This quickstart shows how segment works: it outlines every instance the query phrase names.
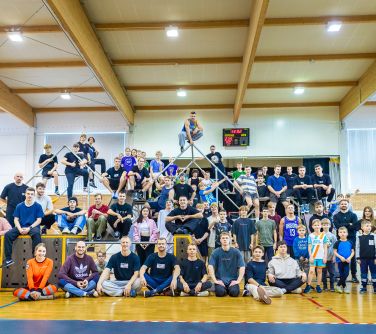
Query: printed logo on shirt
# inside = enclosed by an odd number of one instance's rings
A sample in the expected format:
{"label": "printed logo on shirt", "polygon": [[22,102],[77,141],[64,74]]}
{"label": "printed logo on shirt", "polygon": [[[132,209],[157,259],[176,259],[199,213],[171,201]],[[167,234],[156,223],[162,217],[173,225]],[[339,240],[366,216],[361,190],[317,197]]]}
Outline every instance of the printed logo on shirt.
{"label": "printed logo on shirt", "polygon": [[374,246],[374,240],[369,240],[369,246]]}
{"label": "printed logo on shirt", "polygon": [[157,263],[156,268],[159,269],[165,269],[165,264],[161,263]]}
{"label": "printed logo on shirt", "polygon": [[123,269],[128,269],[129,266],[128,263],[120,263],[120,268]]}
{"label": "printed logo on shirt", "polygon": [[76,267],[75,265],[76,277],[78,278],[82,277],[86,277],[88,276],[86,272],[87,270],[87,266],[83,266],[83,264],[80,264],[80,267]]}

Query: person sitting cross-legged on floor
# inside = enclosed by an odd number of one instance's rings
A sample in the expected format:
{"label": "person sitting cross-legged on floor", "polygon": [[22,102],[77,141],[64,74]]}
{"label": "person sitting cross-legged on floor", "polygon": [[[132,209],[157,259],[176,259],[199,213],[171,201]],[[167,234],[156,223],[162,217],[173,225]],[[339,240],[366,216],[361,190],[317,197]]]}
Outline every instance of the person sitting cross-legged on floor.
{"label": "person sitting cross-legged on floor", "polygon": [[167,243],[165,238],[159,238],[157,241],[157,253],[150,254],[141,268],[140,273],[141,286],[148,288],[150,290],[144,291],[144,297],[151,297],[157,294],[159,294],[169,289],[168,294],[174,297],[177,286],[177,279],[180,273],[180,268],[174,255],[166,252]]}
{"label": "person sitting cross-legged on floor", "polygon": [[271,304],[271,297],[281,297],[287,290],[276,287],[269,286],[265,284],[266,278],[266,270],[267,266],[265,261],[261,258],[264,256],[264,248],[261,246],[256,246],[253,250],[252,260],[248,262],[246,266],[245,277],[245,283],[246,281],[245,290],[243,296],[251,295],[254,299],[263,303],[267,304]]}
{"label": "person sitting cross-legged on floor", "polygon": [[59,229],[61,230],[63,234],[77,234],[82,231],[86,223],[86,217],[85,215],[86,211],[78,207],[78,201],[76,197],[71,197],[68,201],[68,206],[61,209],[56,209],[55,214],[57,215],[56,220],[57,220]]}
{"label": "person sitting cross-legged on floor", "polygon": [[[131,239],[127,236],[123,236],[120,241],[121,245],[121,251],[111,256],[106,267],[101,275],[97,285],[97,292],[101,294],[102,292],[110,296],[117,297],[121,296],[130,297],[136,297],[137,292],[140,290],[140,281],[139,277],[140,261],[138,256],[130,250],[131,244],[132,244]],[[112,270],[116,280],[110,280],[110,274]]]}
{"label": "person sitting cross-legged on floor", "polygon": [[215,249],[212,254],[209,260],[209,268],[208,266],[209,273],[215,285],[215,293],[217,297],[222,297],[228,295],[232,297],[237,297],[240,293],[240,289],[239,285],[243,278],[245,271],[245,266],[243,258],[239,250],[231,247],[231,237],[229,232],[222,232],[220,236],[221,247]]}
{"label": "person sitting cross-legged on floor", "polygon": [[208,281],[208,277],[206,268],[205,263],[201,260],[197,258],[197,245],[193,244],[188,244],[187,250],[188,258],[183,260],[180,265],[181,272],[179,278],[177,285],[178,292],[180,292],[180,296],[197,296],[202,297],[210,295],[208,289],[211,289],[212,283]]}
{"label": "person sitting cross-legged on floor", "polygon": [[78,241],[75,247],[75,253],[69,256],[58,272],[59,285],[65,292],[65,298],[68,298],[72,296],[81,297],[99,297],[96,289],[97,282],[99,277],[96,265],[92,257],[86,254],[86,245],[84,241]]}
{"label": "person sitting cross-legged on floor", "polygon": [[16,289],[13,293],[14,296],[19,298],[19,300],[32,301],[47,299],[53,299],[54,294],[57,290],[56,286],[48,283],[53,267],[53,260],[49,258],[46,258],[46,247],[44,243],[39,243],[35,248],[35,257],[27,261],[26,269],[27,279],[27,288],[20,288]]}
{"label": "person sitting cross-legged on floor", "polygon": [[287,243],[283,240],[277,243],[277,247],[278,253],[272,259],[268,264],[267,276],[270,285],[278,287],[286,290],[286,293],[302,293],[301,287],[307,279],[306,274],[300,270],[299,266],[297,261],[290,257],[287,251]]}
{"label": "person sitting cross-legged on floor", "polygon": [[102,203],[102,195],[98,193],[99,194],[95,194],[95,204],[89,207],[88,214],[87,226],[87,230],[88,240],[92,242],[93,236],[93,232],[96,238],[96,241],[100,241],[102,238],[102,236],[106,230],[107,224],[108,210],[108,206]]}

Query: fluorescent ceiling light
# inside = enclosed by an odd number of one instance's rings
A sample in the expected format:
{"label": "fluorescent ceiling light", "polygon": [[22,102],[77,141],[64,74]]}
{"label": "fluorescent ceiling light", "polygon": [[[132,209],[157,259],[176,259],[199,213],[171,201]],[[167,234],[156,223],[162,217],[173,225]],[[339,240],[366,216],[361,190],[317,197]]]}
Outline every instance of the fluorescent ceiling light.
{"label": "fluorescent ceiling light", "polygon": [[294,90],[294,94],[297,95],[301,95],[303,94],[305,90],[304,87],[295,87]]}
{"label": "fluorescent ceiling light", "polygon": [[174,26],[168,26],[168,28],[167,26],[165,30],[166,32],[166,36],[170,38],[175,38],[179,36],[179,34],[178,27]]}
{"label": "fluorescent ceiling light", "polygon": [[336,32],[340,31],[342,26],[342,22],[338,21],[330,21],[329,23],[328,21],[327,27],[327,31],[330,32]]}
{"label": "fluorescent ceiling light", "polygon": [[69,100],[71,99],[71,96],[69,92],[63,92],[65,93],[61,93],[60,97],[62,98],[60,99]]}
{"label": "fluorescent ceiling light", "polygon": [[187,94],[186,90],[182,89],[178,89],[180,90],[177,90],[177,96],[180,97],[186,97],[187,95]]}
{"label": "fluorescent ceiling light", "polygon": [[22,42],[23,40],[22,32],[20,31],[11,31],[7,32],[7,35],[9,39],[10,40],[14,42]]}

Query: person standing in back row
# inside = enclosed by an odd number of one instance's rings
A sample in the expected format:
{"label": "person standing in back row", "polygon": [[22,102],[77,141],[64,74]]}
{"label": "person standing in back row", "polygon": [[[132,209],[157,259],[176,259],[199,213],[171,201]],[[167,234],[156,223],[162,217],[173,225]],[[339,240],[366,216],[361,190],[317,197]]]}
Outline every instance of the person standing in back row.
{"label": "person standing in back row", "polygon": [[196,118],[196,113],[195,111],[191,111],[190,116],[187,120],[185,120],[183,127],[178,137],[179,137],[179,144],[181,151],[184,151],[185,141],[188,140],[189,144],[193,144],[194,141],[196,141],[203,136],[203,128]]}

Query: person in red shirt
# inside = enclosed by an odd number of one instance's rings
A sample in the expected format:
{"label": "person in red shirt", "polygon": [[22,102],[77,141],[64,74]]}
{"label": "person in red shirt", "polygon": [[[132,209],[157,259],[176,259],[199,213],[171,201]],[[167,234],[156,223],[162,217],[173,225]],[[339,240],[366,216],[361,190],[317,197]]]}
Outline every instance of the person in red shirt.
{"label": "person in red shirt", "polygon": [[270,202],[269,202],[267,206],[268,206],[268,212],[269,210],[268,218],[274,221],[275,221],[276,225],[277,236],[277,240],[279,240],[278,237],[279,230],[278,228],[281,220],[281,216],[276,213],[276,203]]}
{"label": "person in red shirt", "polygon": [[100,241],[104,232],[105,232],[107,224],[107,220],[109,207],[102,203],[102,194],[95,194],[95,204],[91,206],[88,211],[87,229],[88,237],[88,241],[92,241],[94,233],[97,241]]}
{"label": "person in red shirt", "polygon": [[45,299],[53,299],[54,294],[57,290],[56,286],[48,283],[48,280],[52,272],[53,268],[53,262],[50,258],[46,258],[46,247],[44,243],[39,243],[35,248],[35,258],[29,259],[26,266],[27,280],[27,288],[19,288],[14,291],[13,295],[21,300],[29,300],[33,301]]}

